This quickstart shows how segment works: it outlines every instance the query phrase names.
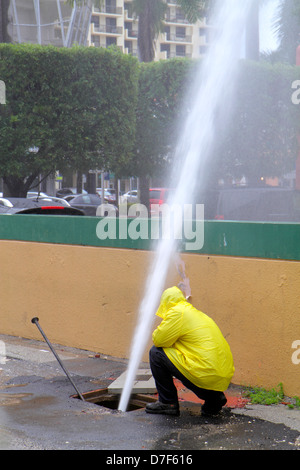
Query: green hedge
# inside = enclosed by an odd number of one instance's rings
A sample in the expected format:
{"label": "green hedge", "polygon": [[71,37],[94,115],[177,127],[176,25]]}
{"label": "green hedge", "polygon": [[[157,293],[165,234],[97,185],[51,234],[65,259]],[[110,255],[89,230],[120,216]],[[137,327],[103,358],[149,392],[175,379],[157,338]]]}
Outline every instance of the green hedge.
{"label": "green hedge", "polygon": [[[132,155],[132,148],[135,137],[135,128],[138,76],[138,63],[136,59],[115,49],[74,47],[70,48],[60,48],[27,44],[0,44],[0,80],[4,81],[6,86],[6,105],[0,105],[0,174],[11,191],[16,196],[20,195],[15,190],[19,185],[25,195],[31,182],[40,174],[47,175],[50,171],[70,169],[74,172],[78,170],[85,172],[96,168],[119,172],[124,171]],[[38,152],[30,151],[34,147]]]}
{"label": "green hedge", "polygon": [[[141,64],[130,55],[123,54],[116,49],[74,47],[69,49],[27,44],[0,44],[0,79],[6,83],[6,105],[0,105],[0,174],[9,183],[12,177],[17,185],[33,177],[54,170],[62,171],[66,168],[85,172],[93,168],[104,168],[119,175],[150,176],[169,174],[174,165],[173,157],[178,135],[182,129],[182,124],[192,105],[194,97],[186,94],[191,88],[198,61],[183,59],[173,59],[145,64]],[[262,176],[279,176],[294,169],[297,152],[297,135],[300,130],[300,107],[292,103],[292,83],[300,77],[300,68],[279,64],[257,63],[241,61],[235,94],[235,99],[225,116],[218,111],[215,118],[216,130],[215,149],[206,170],[207,181],[215,181],[226,174],[237,178],[244,174],[257,180]],[[40,148],[37,154],[28,151],[31,147]]]}

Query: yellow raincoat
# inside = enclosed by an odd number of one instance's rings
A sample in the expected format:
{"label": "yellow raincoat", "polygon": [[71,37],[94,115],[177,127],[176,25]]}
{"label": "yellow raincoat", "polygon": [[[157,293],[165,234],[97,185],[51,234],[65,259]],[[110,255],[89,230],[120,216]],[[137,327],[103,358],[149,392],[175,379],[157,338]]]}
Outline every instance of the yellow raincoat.
{"label": "yellow raincoat", "polygon": [[177,287],[173,287],[166,290],[162,295],[160,305],[156,315],[162,318],[162,323],[154,330],[152,337],[155,347],[162,347],[166,355],[179,371],[191,382],[201,388],[217,391],[225,391],[228,387],[234,372],[233,357],[229,346],[215,322],[205,314],[192,306],[185,298],[181,290]]}

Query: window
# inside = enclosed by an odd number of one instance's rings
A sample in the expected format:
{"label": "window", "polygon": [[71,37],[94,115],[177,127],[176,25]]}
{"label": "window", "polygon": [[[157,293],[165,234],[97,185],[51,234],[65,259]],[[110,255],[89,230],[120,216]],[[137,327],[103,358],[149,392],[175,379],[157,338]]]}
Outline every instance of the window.
{"label": "window", "polygon": [[161,52],[165,51],[170,52],[170,44],[161,44],[160,48]]}
{"label": "window", "polygon": [[124,46],[126,48],[127,48],[129,53],[132,53],[133,50],[132,41],[125,41]]}
{"label": "window", "polygon": [[184,57],[186,54],[186,49],[184,45],[176,45],[176,56]]}
{"label": "window", "polygon": [[108,17],[106,19],[106,32],[109,33],[116,33],[117,31],[116,18],[112,18]]}
{"label": "window", "polygon": [[106,12],[111,13],[115,13],[116,11],[116,0],[106,0]]}
{"label": "window", "polygon": [[99,27],[100,23],[99,22],[99,16],[94,15],[93,17],[92,15],[92,19],[91,22],[97,27]]}
{"label": "window", "polygon": [[170,41],[170,27],[168,26],[165,27],[166,39],[168,41]]}
{"label": "window", "polygon": [[116,37],[106,37],[106,47],[109,47],[111,45],[116,45],[117,43]]}
{"label": "window", "polygon": [[183,27],[176,27],[176,37],[179,38],[185,38],[186,36],[186,29]]}
{"label": "window", "polygon": [[128,12],[128,18],[132,18],[133,16],[133,11],[132,4],[127,2],[125,2],[124,5],[124,10],[125,8]]}
{"label": "window", "polygon": [[91,42],[96,45],[99,46],[100,46],[100,36],[94,35],[92,35],[91,38]]}

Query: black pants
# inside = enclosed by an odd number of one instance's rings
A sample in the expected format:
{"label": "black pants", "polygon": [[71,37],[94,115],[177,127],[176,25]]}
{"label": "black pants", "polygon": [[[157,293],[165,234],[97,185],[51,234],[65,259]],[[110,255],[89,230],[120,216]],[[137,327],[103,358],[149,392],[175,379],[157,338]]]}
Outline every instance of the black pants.
{"label": "black pants", "polygon": [[165,404],[171,404],[178,403],[178,398],[177,389],[172,378],[174,377],[180,380],[184,386],[193,392],[199,398],[205,401],[203,409],[209,412],[218,412],[226,403],[226,398],[223,392],[208,390],[200,388],[195,385],[186,378],[172,363],[164,352],[162,348],[158,348],[153,346],[149,353],[150,365],[153,377],[155,381],[157,390],[159,395],[159,401]]}

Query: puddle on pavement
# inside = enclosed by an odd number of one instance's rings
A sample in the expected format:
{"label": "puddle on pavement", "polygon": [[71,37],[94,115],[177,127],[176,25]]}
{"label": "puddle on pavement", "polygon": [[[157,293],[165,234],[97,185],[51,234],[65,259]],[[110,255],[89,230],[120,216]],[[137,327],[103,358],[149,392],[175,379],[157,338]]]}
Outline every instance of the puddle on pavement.
{"label": "puddle on pavement", "polygon": [[[85,401],[113,410],[117,410],[119,405],[120,395],[111,393],[107,388],[105,388],[83,393],[81,394]],[[132,411],[144,408],[148,404],[146,403],[155,402],[157,399],[152,396],[144,394],[133,394],[130,399],[128,405],[127,411]],[[80,399],[79,395],[73,395],[72,398]]]}
{"label": "puddle on pavement", "polygon": [[4,393],[0,393],[0,406],[15,405],[20,404],[22,401],[22,399],[33,395],[32,393],[18,393],[12,394]]}

